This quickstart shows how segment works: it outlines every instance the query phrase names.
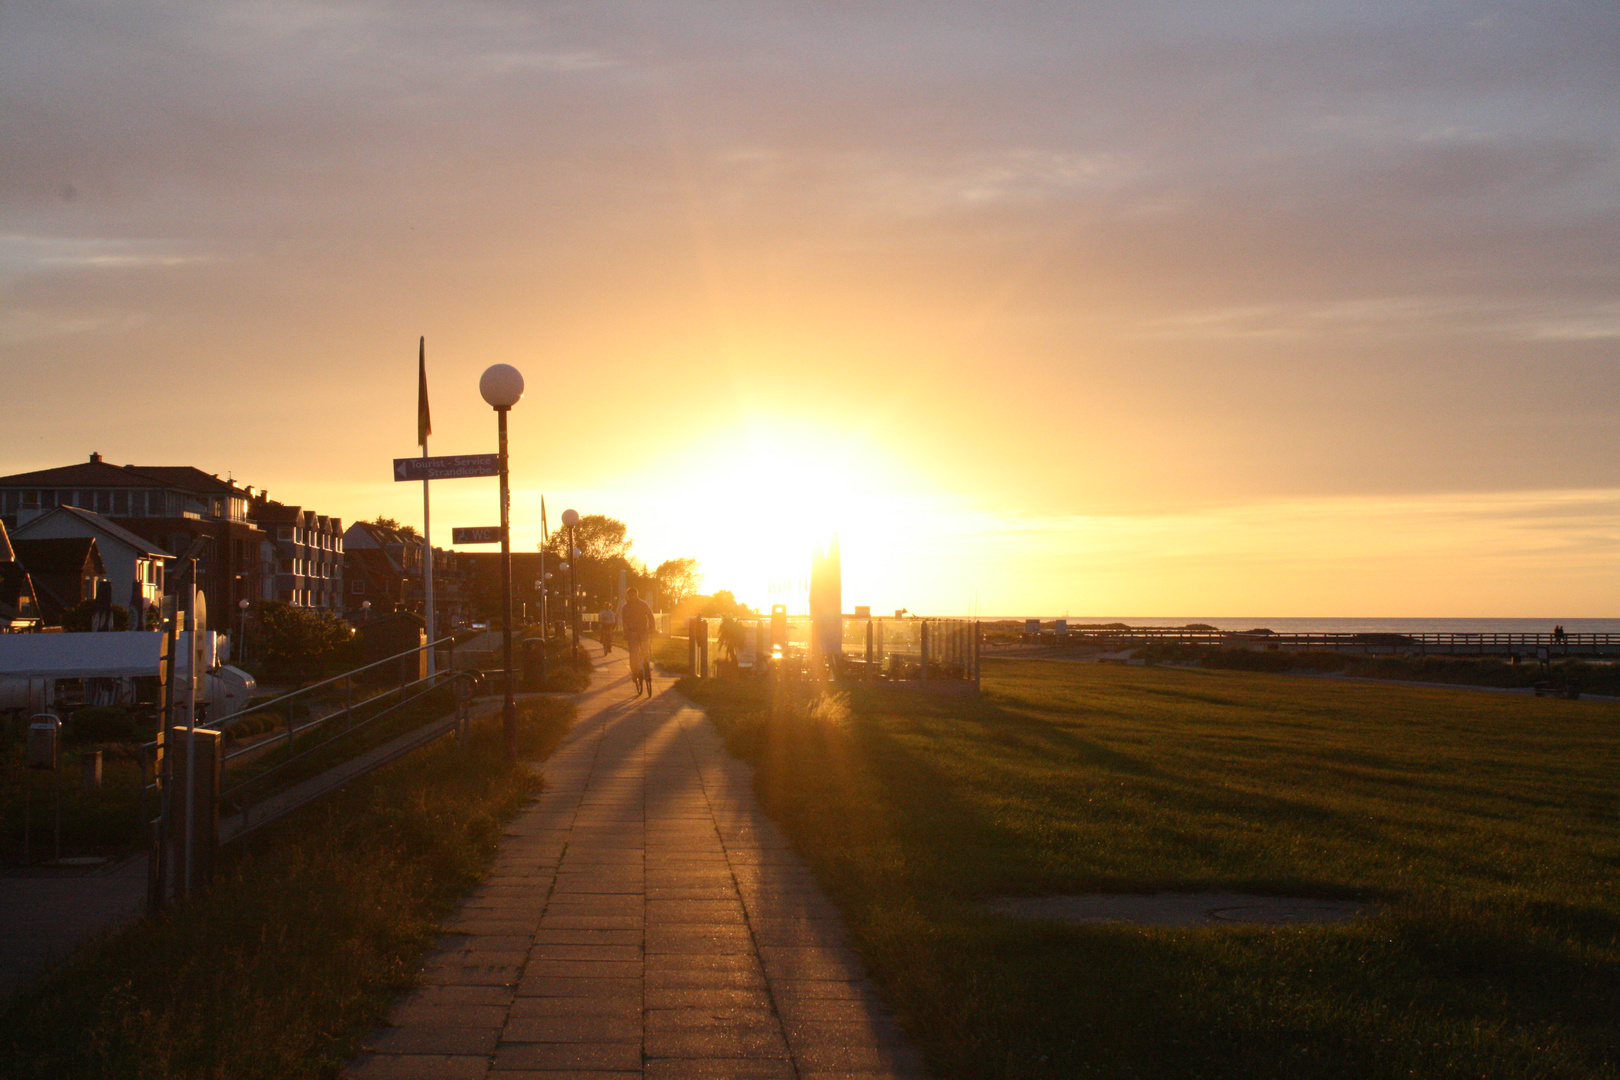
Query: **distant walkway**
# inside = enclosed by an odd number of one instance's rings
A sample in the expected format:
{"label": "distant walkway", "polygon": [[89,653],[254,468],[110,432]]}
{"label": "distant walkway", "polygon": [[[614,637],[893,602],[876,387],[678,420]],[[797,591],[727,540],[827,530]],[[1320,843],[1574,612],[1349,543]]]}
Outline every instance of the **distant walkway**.
{"label": "distant walkway", "polygon": [[545,765],[546,791],[507,829],[492,876],[464,902],[423,974],[421,987],[406,998],[345,1074],[353,1080],[454,1080],[489,1076],[773,1080],[915,1078],[925,1076],[919,1058],[903,1041],[847,944],[836,912],[752,796],[750,768],[729,756],[703,713],[666,688],[655,698],[633,700],[622,651],[599,669],[566,741]]}

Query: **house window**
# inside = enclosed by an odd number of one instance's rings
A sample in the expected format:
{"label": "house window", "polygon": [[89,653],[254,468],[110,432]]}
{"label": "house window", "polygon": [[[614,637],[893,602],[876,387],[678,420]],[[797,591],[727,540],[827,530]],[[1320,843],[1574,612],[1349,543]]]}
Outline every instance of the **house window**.
{"label": "house window", "polygon": [[112,513],[119,515],[128,515],[130,503],[129,493],[126,491],[119,491],[113,494],[112,501]]}
{"label": "house window", "polygon": [[164,492],[151,491],[147,493],[147,513],[151,516],[163,516],[165,511],[164,498]]}
{"label": "house window", "polygon": [[366,591],[366,583],[364,579],[357,579],[351,582],[350,590],[352,595],[364,595]]}

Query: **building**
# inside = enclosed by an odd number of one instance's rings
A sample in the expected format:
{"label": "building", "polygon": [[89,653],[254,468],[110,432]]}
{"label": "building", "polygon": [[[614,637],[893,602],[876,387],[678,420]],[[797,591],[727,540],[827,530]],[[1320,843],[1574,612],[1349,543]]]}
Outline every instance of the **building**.
{"label": "building", "polygon": [[95,600],[107,581],[105,568],[95,538],[83,536],[33,539],[14,538],[11,543],[15,561],[26,570],[33,583],[41,617],[47,626],[61,626],[66,615],[82,603]]}
{"label": "building", "polygon": [[236,610],[237,600],[261,597],[261,544],[266,535],[248,519],[249,502],[264,493],[192,467],[112,465],[93,453],[85,463],[0,477],[0,521],[14,528],[60,506],[76,507],[100,514],[165,551],[180,557],[196,548],[197,582],[215,619]]}
{"label": "building", "polygon": [[145,612],[159,604],[164,591],[165,565],[174,555],[98,513],[73,506],[58,506],[18,526],[14,535],[18,540],[84,537],[95,538],[110,586],[112,603],[130,609],[130,627],[135,628],[145,625]]}
{"label": "building", "polygon": [[375,615],[412,610],[409,606],[413,593],[420,595],[420,584],[413,590],[410,584],[413,578],[420,583],[422,570],[421,540],[417,536],[373,522],[354,522],[343,535],[345,596],[343,608],[352,621],[360,619],[363,613]]}
{"label": "building", "polygon": [[0,522],[0,632],[25,632],[39,629],[41,625],[37,597],[31,578],[24,567],[16,561],[5,526]]}
{"label": "building", "polygon": [[[354,522],[344,534],[344,613],[355,623],[396,611],[422,615],[425,611],[425,587],[423,577],[422,538],[414,532],[370,522]],[[435,547],[433,551],[434,600],[437,639],[466,624],[470,616],[468,594],[463,571],[467,554]]]}
{"label": "building", "polygon": [[340,519],[262,498],[250,505],[250,517],[266,536],[261,548],[262,598],[301,607],[338,611],[344,608],[345,533]]}
{"label": "building", "polygon": [[[501,556],[498,552],[459,552],[459,556],[469,610],[473,618],[494,623],[500,621],[504,614]],[[512,556],[512,599],[515,625],[539,623],[541,607],[540,584],[548,557],[537,551],[513,551]],[[554,572],[551,617],[556,620],[565,617],[568,592],[567,574],[557,573],[555,557],[549,557]]]}

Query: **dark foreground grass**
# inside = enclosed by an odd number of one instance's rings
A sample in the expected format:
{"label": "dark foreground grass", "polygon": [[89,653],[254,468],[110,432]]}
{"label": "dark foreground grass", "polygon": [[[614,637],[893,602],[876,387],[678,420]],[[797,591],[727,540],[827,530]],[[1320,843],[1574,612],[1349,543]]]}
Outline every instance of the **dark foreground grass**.
{"label": "dark foreground grass", "polygon": [[[476,724],[463,750],[448,738],[358,781],[337,795],[268,829],[228,857],[211,892],[105,942],[19,1001],[0,1021],[0,1076],[14,1079],[71,1077],[235,1080],[331,1077],[354,1054],[358,1039],[384,1018],[391,999],[408,985],[444,914],[487,870],[503,822],[540,788],[539,778],[528,769],[505,764],[499,723]],[[520,760],[544,757],[563,733],[573,706],[549,699],[520,705]]]}
{"label": "dark foreground grass", "polygon": [[[987,664],[982,700],[940,699],[865,688],[832,699],[716,680],[682,683],[713,715],[733,749],[756,764],[759,793],[843,908],[853,936],[941,1077],[1613,1077],[1620,1074],[1620,711],[1610,705],[1216,672],[1008,662]],[[1221,888],[1377,900],[1377,914],[1337,927],[1173,929],[1021,923],[988,912],[980,902],[991,895]]]}

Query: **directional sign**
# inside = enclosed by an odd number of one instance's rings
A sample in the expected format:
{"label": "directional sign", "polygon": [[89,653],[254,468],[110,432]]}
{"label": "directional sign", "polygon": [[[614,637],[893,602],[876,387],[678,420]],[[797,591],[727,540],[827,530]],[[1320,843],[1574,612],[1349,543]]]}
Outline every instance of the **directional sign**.
{"label": "directional sign", "polygon": [[452,543],[456,545],[471,544],[500,543],[501,531],[499,526],[483,526],[481,527],[453,527],[452,532]]}
{"label": "directional sign", "polygon": [[438,457],[394,459],[394,481],[408,481],[493,476],[499,475],[499,454],[483,454],[477,455],[443,456]]}

